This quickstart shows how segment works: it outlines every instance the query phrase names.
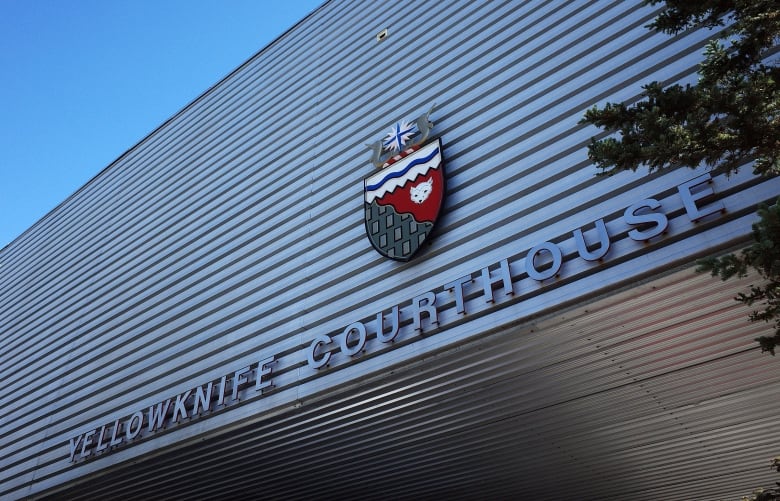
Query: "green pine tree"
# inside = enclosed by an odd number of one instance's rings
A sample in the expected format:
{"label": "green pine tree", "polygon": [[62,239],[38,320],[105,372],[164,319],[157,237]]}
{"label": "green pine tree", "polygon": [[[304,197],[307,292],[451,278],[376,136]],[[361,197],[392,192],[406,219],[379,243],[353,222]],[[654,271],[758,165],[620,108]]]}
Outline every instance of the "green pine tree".
{"label": "green pine tree", "polygon": [[[646,0],[651,5],[664,4],[654,22],[647,27],[672,35],[703,26],[714,31],[714,38],[707,44],[696,85],[664,85],[657,82],[646,84],[643,100],[631,104],[611,103],[588,110],[583,121],[598,126],[611,135],[603,139],[592,139],[588,153],[591,160],[607,175],[646,166],[650,172],[670,168],[710,166],[715,173],[732,173],[750,164],[757,175],[774,176],[780,174],[780,25],[780,2],[773,0]],[[780,344],[780,197],[775,205],[758,207],[759,221],[753,225],[754,243],[740,253],[700,261],[699,271],[708,271],[724,280],[734,277],[745,277],[751,269],[762,278],[762,285],[751,286],[749,293],[739,293],[735,299],[755,309],[750,316],[750,321],[771,323],[775,334],[757,339],[762,349],[774,355],[776,345]]]}

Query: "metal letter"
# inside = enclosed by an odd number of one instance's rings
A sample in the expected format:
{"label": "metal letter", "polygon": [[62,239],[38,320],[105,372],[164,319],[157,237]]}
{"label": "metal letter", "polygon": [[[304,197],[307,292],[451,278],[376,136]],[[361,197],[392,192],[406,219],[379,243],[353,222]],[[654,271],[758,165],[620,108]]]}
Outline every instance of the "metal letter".
{"label": "metal letter", "polygon": [[470,276],[466,276],[458,278],[454,281],[447,284],[444,287],[445,290],[452,290],[455,296],[456,312],[460,314],[466,314],[464,302],[463,287],[466,283],[472,283],[473,281]]}
{"label": "metal letter", "polygon": [[219,392],[218,396],[217,405],[220,405],[224,404],[225,393],[226,387],[227,375],[225,375],[221,377],[220,381]]}
{"label": "metal letter", "polygon": [[503,282],[504,291],[506,295],[513,295],[514,293],[511,274],[510,273],[508,259],[504,259],[499,262],[500,266],[500,276],[497,280],[491,281],[490,276],[490,271],[488,267],[481,269],[481,277],[483,288],[483,296],[486,302],[490,303],[494,302],[493,290],[492,289],[493,284],[499,280]]}
{"label": "metal letter", "polygon": [[639,241],[644,241],[661,234],[668,228],[668,220],[665,214],[652,212],[640,214],[636,213],[643,209],[655,210],[661,206],[660,202],[654,199],[646,199],[636,204],[632,205],[625,210],[624,219],[627,224],[633,225],[637,225],[645,223],[654,223],[656,227],[645,230],[634,229],[628,232],[628,236],[634,240]]}
{"label": "metal letter", "polygon": [[83,458],[89,456],[92,451],[87,449],[88,446],[92,444],[91,440],[95,433],[95,430],[85,433],[82,443],[81,451],[80,456]]}
{"label": "metal letter", "polygon": [[[271,356],[258,362],[256,383],[255,388],[256,391],[259,391],[267,387],[272,387],[272,381],[270,378],[272,375],[272,368],[268,365],[275,363],[275,357]],[[267,380],[263,382],[263,376],[268,376]]]}
{"label": "metal letter", "polygon": [[148,429],[150,432],[164,427],[164,422],[172,399],[168,399],[164,402],[161,402],[157,404],[156,412],[154,406],[149,406],[148,419]]}
{"label": "metal letter", "polygon": [[416,297],[412,300],[413,314],[413,324],[416,331],[422,331],[421,313],[424,311],[428,314],[431,325],[438,325],[438,320],[437,311],[435,305],[436,295],[432,292],[426,292],[426,293]]}
{"label": "metal letter", "polygon": [[103,442],[103,438],[106,430],[105,425],[103,425],[100,430],[99,434],[98,435],[98,442],[95,449],[96,452],[102,451],[108,448],[108,443],[104,444]]}
{"label": "metal letter", "polygon": [[391,311],[390,318],[392,322],[390,333],[384,333],[384,316],[382,312],[377,313],[376,322],[376,326],[377,338],[383,343],[387,343],[393,341],[398,334],[400,322],[399,311],[398,305],[395,305]]}
{"label": "metal letter", "polygon": [[240,385],[248,382],[247,374],[250,372],[251,368],[248,365],[234,372],[232,387],[232,393],[231,400],[234,401],[238,400],[238,393]]}
{"label": "metal letter", "polygon": [[[345,328],[340,343],[341,351],[347,355],[352,356],[356,355],[364,348],[366,341],[366,330],[364,324],[358,321],[351,324]],[[356,332],[358,335],[358,342],[351,347],[349,345],[349,337],[352,332]]]}
{"label": "metal letter", "polygon": [[[126,431],[126,437],[127,441],[131,441],[137,437],[141,431],[143,427],[143,423],[144,419],[142,411],[137,411],[131,416],[127,422]],[[133,431],[133,422],[137,420],[137,428]]]}
{"label": "metal letter", "polygon": [[174,405],[174,410],[173,414],[172,421],[177,422],[182,418],[187,418],[187,412],[185,406],[186,401],[190,396],[192,390],[187,390],[185,393],[181,394],[176,397],[176,401]]}
{"label": "metal letter", "polygon": [[192,414],[193,416],[199,413],[199,406],[202,407],[203,412],[210,410],[211,405],[211,401],[213,386],[213,382],[210,381],[207,385],[207,389],[205,394],[201,386],[196,388],[196,393],[193,404]]}
{"label": "metal letter", "polygon": [[[530,278],[540,281],[553,277],[558,273],[562,265],[562,252],[559,246],[550,242],[545,242],[532,248],[526,257],[525,263],[526,271]],[[552,257],[552,265],[547,269],[543,271],[537,271],[535,263],[535,257],[543,251],[548,251]]]}
{"label": "metal letter", "polygon": [[318,335],[313,341],[307,354],[308,364],[317,369],[326,365],[329,361],[331,357],[331,352],[329,351],[324,352],[322,356],[318,359],[315,358],[317,349],[322,345],[331,343],[332,341],[331,337],[326,335]]}
{"label": "metal letter", "polygon": [[69,440],[70,450],[70,461],[74,463],[75,454],[78,449],[78,447],[85,435],[83,434],[76,437],[74,437]]}
{"label": "metal letter", "polygon": [[114,447],[122,442],[121,429],[121,423],[119,419],[116,419],[113,428],[111,440],[109,446]]}
{"label": "metal letter", "polygon": [[[711,204],[702,210],[696,205],[696,201],[714,194],[714,190],[711,185],[712,179],[710,174],[706,173],[682,184],[678,186],[678,190],[689,218],[694,222],[706,216],[725,209],[723,202],[721,201]],[[691,190],[705,184],[704,189],[699,190],[694,194]]]}
{"label": "metal letter", "polygon": [[603,219],[599,219],[594,222],[599,239],[599,247],[596,251],[592,252],[589,251],[583,235],[581,227],[573,231],[574,240],[579,254],[582,258],[588,261],[595,261],[601,259],[608,251],[610,247],[610,239]]}

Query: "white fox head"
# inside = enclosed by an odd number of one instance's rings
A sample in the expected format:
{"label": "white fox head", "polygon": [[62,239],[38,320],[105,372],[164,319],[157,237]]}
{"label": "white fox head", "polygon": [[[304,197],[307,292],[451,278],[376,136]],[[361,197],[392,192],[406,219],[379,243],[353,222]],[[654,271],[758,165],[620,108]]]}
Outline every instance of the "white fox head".
{"label": "white fox head", "polygon": [[428,180],[420,183],[416,186],[412,187],[410,191],[411,199],[415,204],[421,204],[428,198],[432,191],[432,187],[433,179],[431,178]]}

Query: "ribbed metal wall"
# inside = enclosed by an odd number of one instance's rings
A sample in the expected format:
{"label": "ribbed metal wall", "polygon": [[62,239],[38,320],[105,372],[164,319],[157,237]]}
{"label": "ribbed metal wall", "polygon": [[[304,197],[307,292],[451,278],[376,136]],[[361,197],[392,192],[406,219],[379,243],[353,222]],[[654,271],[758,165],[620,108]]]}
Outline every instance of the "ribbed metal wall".
{"label": "ribbed metal wall", "polygon": [[[712,183],[727,211],[697,224],[688,219],[676,187],[702,172],[680,171],[646,177],[643,172],[596,179],[584,147],[597,130],[578,124],[584,110],[596,103],[634,99],[646,81],[692,81],[708,32],[692,32],[673,38],[645,30],[655,12],[635,2],[550,1],[381,3],[343,0],[328,2],[143,140],[0,253],[0,322],[4,349],[0,355],[0,497],[12,499],[46,493],[71,497],[214,496],[261,489],[270,496],[370,495],[372,485],[388,496],[506,496],[526,491],[545,498],[544,482],[569,498],[672,499],[685,490],[666,489],[665,474],[684,482],[698,477],[693,461],[709,451],[721,461],[748,439],[758,443],[774,409],[767,405],[753,429],[747,411],[715,424],[696,413],[670,429],[656,400],[682,399],[692,384],[719,389],[698,395],[714,413],[765,397],[749,378],[734,379],[733,361],[757,379],[763,370],[780,375],[750,348],[755,327],[743,327],[744,313],[722,305],[732,285],[707,298],[717,284],[687,271],[664,280],[664,295],[637,287],[707,254],[746,242],[755,203],[778,195],[780,182],[753,179],[748,171]],[[434,132],[443,139],[449,194],[431,246],[409,264],[386,260],[372,249],[363,231],[362,179],[373,171],[364,144],[379,139],[394,121],[426,112],[435,101]],[[277,356],[273,390],[209,416],[203,416],[94,459],[70,463],[67,440],[272,355]],[[365,356],[339,358],[319,372],[306,364],[306,351],[316,334],[338,335],[351,321],[365,321],[428,290],[437,293],[443,327],[421,337],[406,332],[393,347],[371,340]],[[495,264],[509,258],[518,294],[498,305],[487,305],[475,290],[466,296],[467,317],[454,313],[452,294],[442,285]],[[646,244],[628,239],[622,211],[648,196],[659,199],[670,221],[668,233]],[[559,278],[541,284],[523,276],[522,261],[529,248],[546,240],[560,244],[566,259]],[[614,245],[602,263],[588,263],[577,257],[571,231],[604,217]],[[556,315],[606,296],[608,315],[578,309],[573,325]],[[702,326],[740,325],[740,337],[723,331],[706,351],[695,349],[712,335]],[[378,478],[402,471],[403,482],[363,483],[361,464]],[[341,487],[322,491],[307,471],[345,480]],[[753,430],[753,435],[727,434],[735,422]],[[556,447],[568,451],[561,471],[555,470]],[[629,376],[618,359],[641,369],[642,377]],[[599,342],[618,347],[621,357],[611,358]],[[722,441],[699,447],[714,428]],[[385,27],[390,35],[381,43],[374,36]],[[588,492],[564,494],[589,482]]]}

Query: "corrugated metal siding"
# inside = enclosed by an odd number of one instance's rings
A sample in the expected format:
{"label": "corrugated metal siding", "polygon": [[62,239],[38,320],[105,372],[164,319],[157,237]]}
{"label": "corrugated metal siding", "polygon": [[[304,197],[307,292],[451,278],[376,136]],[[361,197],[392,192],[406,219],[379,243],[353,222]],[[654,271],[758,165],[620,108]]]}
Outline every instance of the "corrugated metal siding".
{"label": "corrugated metal siding", "polygon": [[[306,471],[345,478],[344,496],[379,486],[388,496],[458,494],[464,497],[525,492],[545,497],[543,483],[592,489],[579,497],[624,499],[629,485],[646,499],[672,498],[684,488],[666,479],[701,479],[695,456],[712,453],[724,462],[753,460],[724,454],[751,440],[750,453],[760,449],[773,407],[764,405],[754,427],[740,400],[755,404],[766,396],[742,375],[770,370],[768,362],[749,351],[753,327],[738,327],[738,337],[726,330],[745,316],[704,295],[715,286],[686,274],[660,296],[608,307],[609,319],[594,311],[530,334],[530,320],[654,277],[703,255],[745,241],[755,202],[778,195],[778,182],[754,180],[747,172],[713,182],[728,212],[696,225],[687,218],[675,186],[698,174],[687,170],[648,177],[641,173],[594,179],[584,146],[595,131],[577,123],[592,103],[634,98],[645,81],[691,81],[707,32],[691,32],[672,38],[643,29],[655,13],[632,2],[404,2],[395,5],[331,0],[150,135],[0,253],[0,321],[3,326],[0,497],[30,496],[122,465],[122,476],[75,488],[68,495],[140,497],[187,478],[198,497],[239,491],[257,481],[258,471],[275,479],[262,487],[269,496],[309,495],[316,481]],[[442,137],[448,177],[446,210],[429,249],[409,264],[387,261],[370,248],[362,223],[362,178],[372,172],[364,144],[381,137],[392,122],[424,113],[435,101],[434,132]],[[68,459],[68,439],[171,397],[270,355],[278,357],[272,393],[74,466]],[[339,359],[319,373],[306,365],[305,350],[317,334],[332,334],[430,290],[439,296],[443,329],[423,338],[407,335],[354,360]],[[559,243],[566,253],[561,276],[549,285],[518,278],[516,296],[495,306],[486,305],[476,289],[467,296],[467,319],[458,318],[444,284],[509,258],[516,278],[528,249],[545,240]],[[628,238],[622,210],[647,196],[659,198],[670,221],[669,234],[646,246]],[[613,245],[604,263],[590,264],[577,257],[571,231],[604,217]],[[366,463],[377,476],[403,471],[405,483],[360,483],[369,474],[348,462]],[[708,381],[697,395],[707,404],[686,415],[692,389],[676,380],[681,370],[689,381]],[[251,466],[220,481],[224,464]],[[716,326],[723,326],[711,348],[700,349]],[[659,398],[680,410],[673,417],[661,412]],[[728,419],[707,420],[707,412],[729,410]],[[559,448],[569,450],[562,466],[552,467]],[[373,36],[387,26],[390,37],[378,44]],[[706,485],[728,485],[724,473]]]}
{"label": "corrugated metal siding", "polygon": [[[733,303],[726,308],[704,301],[678,301],[681,294],[727,301],[735,287],[685,270],[662,280],[641,284],[597,302],[486,336],[453,351],[401,366],[393,366],[367,380],[344,385],[328,395],[300,401],[296,409],[252,416],[224,435],[161,454],[141,464],[123,463],[108,475],[59,494],[70,499],[104,497],[130,493],[132,497],[228,497],[250,492],[262,497],[307,497],[360,498],[379,493],[384,497],[426,497],[438,494],[453,498],[538,497],[544,499],[732,499],[773,477],[761,460],[774,452],[766,434],[774,424],[772,394],[778,375],[774,359],[757,356],[749,337],[759,331],[744,331],[744,311]],[[667,325],[660,325],[652,305],[670,304]],[[680,362],[680,344],[696,347]]]}

